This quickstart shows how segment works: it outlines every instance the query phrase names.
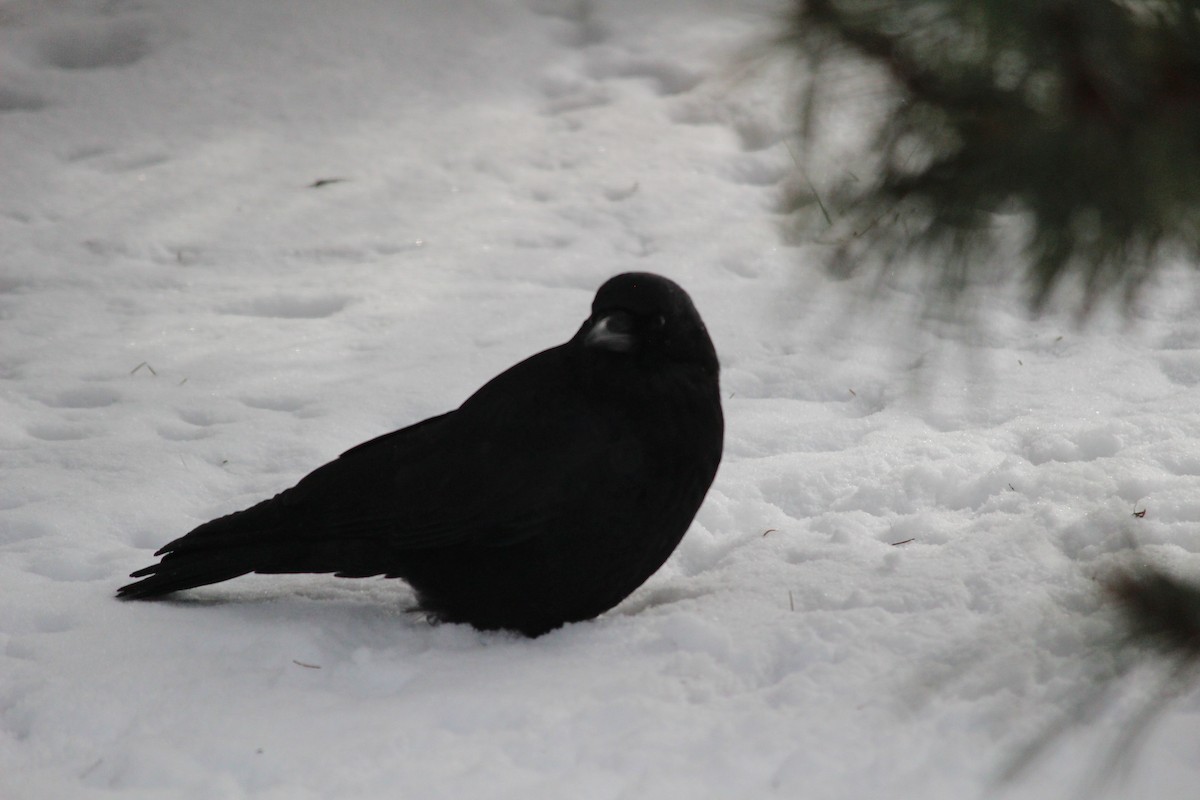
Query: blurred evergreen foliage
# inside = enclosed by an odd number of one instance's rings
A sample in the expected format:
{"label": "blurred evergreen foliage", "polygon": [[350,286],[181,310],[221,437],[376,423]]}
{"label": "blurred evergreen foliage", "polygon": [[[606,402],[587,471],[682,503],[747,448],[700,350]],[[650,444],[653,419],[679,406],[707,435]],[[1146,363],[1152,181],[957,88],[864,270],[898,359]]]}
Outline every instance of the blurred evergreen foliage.
{"label": "blurred evergreen foliage", "polygon": [[952,295],[993,256],[1000,241],[994,221],[998,213],[1020,218],[1025,271],[1036,310],[1068,275],[1082,282],[1085,313],[1098,298],[1117,292],[1127,303],[1163,256],[1200,257],[1200,0],[797,0],[784,43],[800,52],[814,68],[802,124],[810,133],[837,99],[827,88],[842,56],[849,53],[881,67],[895,93],[874,141],[881,166],[874,180],[848,176],[829,200],[852,220],[836,254],[844,267],[919,253],[938,269],[935,284]]}

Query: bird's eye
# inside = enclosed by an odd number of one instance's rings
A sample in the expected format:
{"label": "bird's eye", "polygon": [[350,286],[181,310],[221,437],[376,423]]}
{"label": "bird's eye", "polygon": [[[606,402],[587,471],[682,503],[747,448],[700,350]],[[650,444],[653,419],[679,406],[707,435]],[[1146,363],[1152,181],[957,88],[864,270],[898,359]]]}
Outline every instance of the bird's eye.
{"label": "bird's eye", "polygon": [[657,329],[662,329],[666,327],[666,319],[664,315],[657,315],[654,320],[654,327]]}

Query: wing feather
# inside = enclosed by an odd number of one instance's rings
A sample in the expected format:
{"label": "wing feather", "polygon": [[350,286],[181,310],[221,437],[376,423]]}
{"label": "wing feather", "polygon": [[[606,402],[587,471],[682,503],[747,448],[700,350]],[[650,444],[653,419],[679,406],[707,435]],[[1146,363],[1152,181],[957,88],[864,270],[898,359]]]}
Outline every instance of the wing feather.
{"label": "wing feather", "polygon": [[277,499],[307,520],[304,532],[321,539],[378,539],[395,553],[467,544],[499,547],[549,533],[570,509],[575,514],[604,499],[594,497],[593,475],[610,474],[615,460],[630,464],[625,473],[630,491],[645,478],[635,468],[641,462],[628,439],[614,440],[601,412],[592,413],[582,388],[562,378],[563,362],[562,348],[553,348],[516,365],[487,384],[457,410],[358,445],[312,473]]}

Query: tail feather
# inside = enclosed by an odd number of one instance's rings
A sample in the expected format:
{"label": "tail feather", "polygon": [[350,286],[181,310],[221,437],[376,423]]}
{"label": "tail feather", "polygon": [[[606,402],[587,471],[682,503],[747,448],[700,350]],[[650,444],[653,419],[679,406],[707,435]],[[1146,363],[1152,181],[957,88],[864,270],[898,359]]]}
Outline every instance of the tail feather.
{"label": "tail feather", "polygon": [[160,562],[135,571],[130,576],[141,580],[119,587],[117,596],[124,599],[150,599],[174,592],[227,580],[256,571],[272,571],[272,567],[284,566],[281,562],[289,551],[287,525],[281,525],[279,501],[277,497],[262,502],[250,508],[204,523],[189,533],[170,542],[154,554],[163,558]]}
{"label": "tail feather", "polygon": [[387,545],[376,538],[332,535],[326,530],[314,528],[312,519],[300,514],[283,498],[285,493],[250,508],[206,523],[161,548],[155,555],[162,557],[161,561],[131,573],[130,577],[142,579],[118,588],[117,597],[130,600],[151,599],[178,591],[220,582],[251,573],[275,574],[294,573],[334,573],[342,577],[363,577],[386,574],[390,577],[399,575],[395,559],[387,559]]}
{"label": "tail feather", "polygon": [[130,577],[142,579],[120,587],[117,591],[118,598],[130,600],[150,599],[174,592],[227,580],[255,571],[249,563],[233,561],[228,554],[214,553],[210,555],[184,557],[177,559],[167,558],[162,562],[131,573]]}

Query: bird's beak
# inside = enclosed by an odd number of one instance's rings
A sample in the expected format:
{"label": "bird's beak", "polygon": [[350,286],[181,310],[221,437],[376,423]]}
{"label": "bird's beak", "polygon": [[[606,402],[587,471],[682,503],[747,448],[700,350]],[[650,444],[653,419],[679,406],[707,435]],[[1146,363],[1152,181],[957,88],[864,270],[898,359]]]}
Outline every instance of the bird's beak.
{"label": "bird's beak", "polygon": [[627,352],[633,349],[637,339],[633,333],[633,320],[629,315],[623,312],[617,311],[604,316],[597,320],[585,337],[584,344],[588,347],[595,347],[620,352]]}

